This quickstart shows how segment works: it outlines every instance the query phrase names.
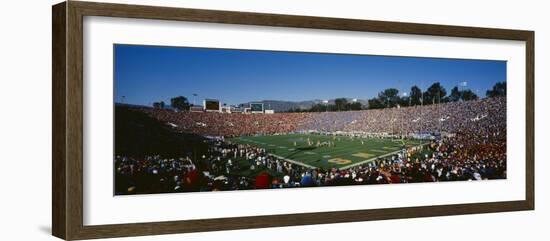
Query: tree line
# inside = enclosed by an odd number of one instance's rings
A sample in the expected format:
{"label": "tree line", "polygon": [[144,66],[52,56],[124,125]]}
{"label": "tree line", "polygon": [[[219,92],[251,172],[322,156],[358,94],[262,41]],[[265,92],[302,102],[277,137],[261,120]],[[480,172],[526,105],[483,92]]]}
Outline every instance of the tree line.
{"label": "tree line", "polygon": [[[335,99],[334,104],[323,104],[321,103],[313,105],[310,109],[293,109],[289,112],[315,112],[336,111],[351,110],[374,109],[390,108],[400,106],[406,106],[427,105],[451,102],[476,100],[480,97],[470,89],[465,89],[461,90],[458,86],[453,87],[447,96],[447,90],[438,82],[435,82],[423,92],[418,86],[412,86],[409,92],[401,94],[397,88],[389,88],[379,92],[377,96],[368,100],[368,105],[364,106],[359,102],[350,102],[343,98]],[[492,89],[486,91],[486,97],[493,97],[506,96],[506,82],[499,82],[494,85]]]}
{"label": "tree line", "polygon": [[[372,109],[389,108],[399,106],[406,106],[427,105],[451,102],[476,100],[480,97],[470,89],[465,89],[461,90],[458,86],[453,87],[447,96],[447,91],[438,81],[429,86],[424,92],[416,85],[411,87],[410,92],[405,95],[401,95],[398,89],[392,88],[386,89],[379,93],[377,97],[368,100],[368,108]],[[488,97],[506,96],[506,82],[497,82],[491,90],[487,90],[486,95]]]}
{"label": "tree line", "polygon": [[[480,97],[470,89],[461,89],[457,86],[453,87],[447,96],[447,90],[437,81],[423,91],[416,85],[412,86],[409,92],[401,94],[397,88],[389,88],[379,92],[377,96],[368,100],[368,105],[366,106],[357,101],[349,101],[345,98],[336,98],[333,103],[318,103],[309,108],[304,109],[302,108],[291,109],[287,112],[327,112],[372,109],[390,108],[400,106],[406,106],[427,105],[451,102],[476,100]],[[178,111],[189,110],[192,105],[185,96],[178,96],[170,99],[170,107]],[[486,91],[486,96],[490,98],[502,96],[506,96],[506,82],[498,82],[491,89]],[[166,108],[165,101],[153,102],[153,108],[160,109]]]}
{"label": "tree line", "polygon": [[[178,96],[170,99],[170,107],[177,111],[188,110],[189,110],[192,105],[185,96]],[[156,109],[162,109],[166,108],[166,105],[164,101],[161,101],[157,102],[153,102],[152,106]]]}

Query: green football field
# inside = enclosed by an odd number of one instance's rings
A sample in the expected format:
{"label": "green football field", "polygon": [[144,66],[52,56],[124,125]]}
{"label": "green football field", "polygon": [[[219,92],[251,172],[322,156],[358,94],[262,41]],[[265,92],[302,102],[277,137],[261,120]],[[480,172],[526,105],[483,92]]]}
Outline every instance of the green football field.
{"label": "green football field", "polygon": [[[383,157],[400,151],[405,146],[417,146],[423,144],[417,140],[410,140],[374,138],[355,138],[340,136],[331,136],[312,134],[290,134],[286,135],[254,136],[245,136],[228,139],[235,143],[248,144],[266,149],[271,154],[279,158],[304,166],[311,167],[330,168],[335,167],[343,169],[369,162],[379,157]],[[318,145],[318,143],[324,143],[324,145]]]}

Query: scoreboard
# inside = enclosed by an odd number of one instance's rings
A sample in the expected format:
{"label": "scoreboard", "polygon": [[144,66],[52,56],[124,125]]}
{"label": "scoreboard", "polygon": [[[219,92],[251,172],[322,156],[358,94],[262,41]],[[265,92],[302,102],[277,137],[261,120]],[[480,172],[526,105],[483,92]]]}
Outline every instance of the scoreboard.
{"label": "scoreboard", "polygon": [[220,101],[215,99],[205,99],[203,102],[204,109],[205,111],[218,112],[220,111]]}
{"label": "scoreboard", "polygon": [[264,111],[264,104],[262,103],[250,103],[250,108],[252,113],[263,113]]}

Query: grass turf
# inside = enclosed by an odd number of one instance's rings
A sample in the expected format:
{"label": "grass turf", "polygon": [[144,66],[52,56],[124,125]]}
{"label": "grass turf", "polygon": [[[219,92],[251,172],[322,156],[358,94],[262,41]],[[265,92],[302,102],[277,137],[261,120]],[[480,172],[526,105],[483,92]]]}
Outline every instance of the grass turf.
{"label": "grass turf", "polygon": [[[341,136],[331,136],[312,134],[289,134],[287,135],[253,136],[247,136],[232,138],[229,140],[235,143],[248,144],[266,149],[269,153],[288,160],[306,165],[310,167],[330,168],[335,167],[340,168],[344,168],[398,151],[404,146],[417,146],[421,144],[418,140],[397,140],[378,138],[353,138]],[[317,146],[317,142],[324,143],[330,142],[335,144],[330,146]],[[309,139],[311,145],[307,144]]]}

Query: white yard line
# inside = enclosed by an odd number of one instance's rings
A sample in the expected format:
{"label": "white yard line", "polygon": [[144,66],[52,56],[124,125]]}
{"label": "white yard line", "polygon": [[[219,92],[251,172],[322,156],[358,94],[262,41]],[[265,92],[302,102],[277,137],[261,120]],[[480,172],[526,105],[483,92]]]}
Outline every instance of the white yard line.
{"label": "white yard line", "polygon": [[[317,167],[300,162],[295,161],[275,154],[269,153],[267,154],[270,155],[282,160],[284,160],[291,163],[302,166],[313,169],[316,169]],[[251,140],[244,138],[241,139],[243,140],[255,143],[262,144],[266,144],[257,141]]]}
{"label": "white yard line", "polygon": [[373,161],[379,158],[381,158],[392,155],[396,154],[402,151],[400,150],[399,150],[379,156],[359,162],[351,164],[350,165],[338,168],[338,169],[342,170],[357,166],[359,165]]}
{"label": "white yard line", "polygon": [[289,159],[283,157],[275,154],[269,153],[268,154],[275,157],[279,159],[281,159],[294,164],[302,166],[313,169],[317,169],[317,167],[313,166],[300,162],[299,162]]}
{"label": "white yard line", "polygon": [[[347,166],[341,167],[338,169],[343,170],[360,165],[366,163],[376,160],[376,159],[385,157],[396,154],[402,151],[403,150],[399,150],[379,156],[375,157],[374,157],[370,159],[355,163],[351,164]],[[418,146],[423,146],[429,144],[428,142],[427,144],[424,144]]]}

